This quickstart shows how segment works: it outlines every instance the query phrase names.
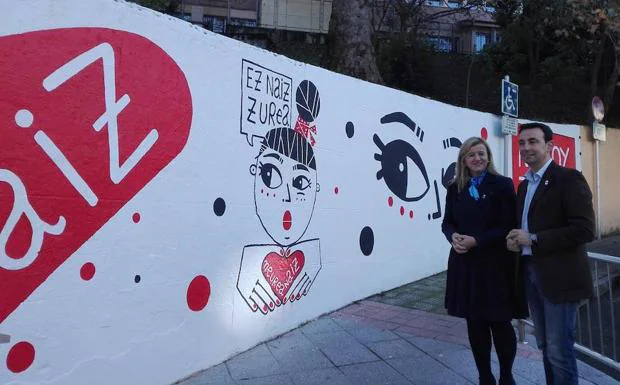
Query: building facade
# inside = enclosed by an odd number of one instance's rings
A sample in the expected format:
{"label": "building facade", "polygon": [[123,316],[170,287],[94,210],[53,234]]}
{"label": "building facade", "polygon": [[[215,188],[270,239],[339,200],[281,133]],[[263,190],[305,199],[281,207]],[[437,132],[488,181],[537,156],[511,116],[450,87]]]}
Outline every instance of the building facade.
{"label": "building facade", "polygon": [[193,23],[202,25],[206,28],[218,33],[230,33],[240,28],[258,28],[326,34],[328,30],[332,1],[328,0],[183,0],[179,7],[183,18]]}

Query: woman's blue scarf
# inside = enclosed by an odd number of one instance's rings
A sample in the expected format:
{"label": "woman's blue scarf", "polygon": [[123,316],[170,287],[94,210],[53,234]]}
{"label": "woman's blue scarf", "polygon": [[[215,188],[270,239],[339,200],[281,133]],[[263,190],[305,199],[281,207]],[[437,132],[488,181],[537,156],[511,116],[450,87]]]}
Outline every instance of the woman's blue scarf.
{"label": "woman's blue scarf", "polygon": [[476,177],[471,177],[470,182],[469,192],[471,197],[475,200],[478,201],[480,198],[479,193],[477,187],[481,184],[485,177],[487,172],[485,170],[480,176]]}

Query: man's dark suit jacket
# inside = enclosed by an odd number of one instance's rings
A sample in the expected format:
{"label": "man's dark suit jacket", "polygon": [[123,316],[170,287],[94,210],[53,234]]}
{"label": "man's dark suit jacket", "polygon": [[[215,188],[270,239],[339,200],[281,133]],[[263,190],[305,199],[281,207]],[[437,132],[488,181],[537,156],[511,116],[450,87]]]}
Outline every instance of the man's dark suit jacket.
{"label": "man's dark suit jacket", "polygon": [[[538,240],[532,247],[533,256],[523,258],[531,258],[544,296],[553,303],[577,302],[592,295],[592,281],[586,247],[586,243],[593,241],[595,225],[591,191],[585,179],[579,171],[562,167],[552,162],[547,169],[540,182],[530,205],[528,216],[529,232],[537,235]],[[517,212],[520,228],[528,181],[524,180],[519,186],[517,196]]]}

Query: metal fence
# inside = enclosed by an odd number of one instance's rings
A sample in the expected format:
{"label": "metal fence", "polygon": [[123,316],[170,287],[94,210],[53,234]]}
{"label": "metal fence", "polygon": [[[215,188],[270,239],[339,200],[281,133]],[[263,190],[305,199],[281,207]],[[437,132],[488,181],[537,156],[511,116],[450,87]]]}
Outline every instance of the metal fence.
{"label": "metal fence", "polygon": [[[581,303],[577,315],[576,340],[576,349],[580,352],[620,374],[620,363],[619,359],[620,351],[620,258],[596,253],[589,253],[592,274],[594,286],[594,297]],[[525,324],[533,326],[530,319],[519,322],[519,338],[523,342],[525,334]]]}

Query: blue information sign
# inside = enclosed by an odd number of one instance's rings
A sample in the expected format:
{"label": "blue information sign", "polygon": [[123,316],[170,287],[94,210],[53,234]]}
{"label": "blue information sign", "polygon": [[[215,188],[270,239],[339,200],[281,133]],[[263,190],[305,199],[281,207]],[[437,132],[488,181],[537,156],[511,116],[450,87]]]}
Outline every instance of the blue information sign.
{"label": "blue information sign", "polygon": [[518,85],[510,82],[503,78],[502,83],[502,98],[501,103],[502,107],[501,109],[503,114],[509,115],[514,117],[518,117]]}

